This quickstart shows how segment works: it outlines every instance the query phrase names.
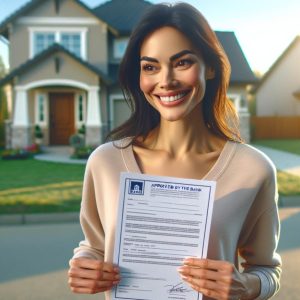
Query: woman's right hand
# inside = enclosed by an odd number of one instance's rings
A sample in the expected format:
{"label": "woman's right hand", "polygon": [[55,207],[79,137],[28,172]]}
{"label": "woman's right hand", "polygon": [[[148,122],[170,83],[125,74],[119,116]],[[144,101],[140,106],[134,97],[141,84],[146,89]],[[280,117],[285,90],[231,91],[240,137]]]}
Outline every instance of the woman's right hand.
{"label": "woman's right hand", "polygon": [[69,284],[71,289],[73,293],[88,294],[93,294],[106,291],[112,289],[113,286],[119,283],[120,277],[119,268],[110,263],[102,262],[104,261],[95,260],[83,257],[71,259],[69,263],[70,267],[68,273],[69,280]]}

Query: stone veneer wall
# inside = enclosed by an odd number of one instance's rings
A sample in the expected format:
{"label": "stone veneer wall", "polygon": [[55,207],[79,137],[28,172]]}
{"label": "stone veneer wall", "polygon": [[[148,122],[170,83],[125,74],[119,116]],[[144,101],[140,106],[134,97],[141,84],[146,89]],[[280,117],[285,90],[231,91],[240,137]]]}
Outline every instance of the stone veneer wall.
{"label": "stone veneer wall", "polygon": [[87,126],[86,129],[85,140],[85,144],[88,146],[97,146],[103,143],[102,139],[102,128],[97,126],[93,127],[91,126]]}
{"label": "stone veneer wall", "polygon": [[5,148],[8,149],[12,149],[12,121],[10,120],[5,120]]}
{"label": "stone veneer wall", "polygon": [[12,148],[23,148],[28,146],[32,144],[33,142],[33,126],[27,127],[16,126],[12,126],[11,137],[11,144]]}

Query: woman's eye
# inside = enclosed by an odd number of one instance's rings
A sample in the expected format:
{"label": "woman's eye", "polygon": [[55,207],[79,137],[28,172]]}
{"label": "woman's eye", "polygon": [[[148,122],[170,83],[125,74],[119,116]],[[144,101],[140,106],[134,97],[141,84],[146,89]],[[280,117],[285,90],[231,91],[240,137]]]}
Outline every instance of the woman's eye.
{"label": "woman's eye", "polygon": [[142,70],[146,72],[154,72],[156,70],[155,66],[147,64],[146,64],[142,66]]}
{"label": "woman's eye", "polygon": [[193,61],[189,59],[183,59],[179,61],[178,61],[176,65],[176,66],[181,67],[187,67],[193,64]]}

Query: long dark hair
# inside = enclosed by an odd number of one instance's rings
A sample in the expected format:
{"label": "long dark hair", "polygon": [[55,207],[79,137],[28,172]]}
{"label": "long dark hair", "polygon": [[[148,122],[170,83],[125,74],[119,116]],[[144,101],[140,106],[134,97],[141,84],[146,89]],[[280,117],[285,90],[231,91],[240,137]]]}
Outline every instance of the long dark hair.
{"label": "long dark hair", "polygon": [[227,98],[226,93],[229,82],[231,68],[227,57],[216,35],[202,14],[191,5],[183,3],[173,5],[167,4],[160,4],[154,5],[148,9],[132,33],[124,56],[119,69],[119,81],[125,98],[131,110],[131,116],[125,123],[111,131],[108,136],[108,140],[115,140],[126,137],[133,137],[132,143],[136,143],[139,136],[145,139],[148,133],[160,123],[160,114],[149,104],[140,88],[139,82],[140,72],[140,52],[141,46],[146,36],[158,29],[162,27],[169,26],[178,30],[190,39],[195,47],[202,54],[205,64],[213,69],[215,73],[214,79],[207,80],[206,90],[203,101],[203,113],[204,121],[208,129],[218,136],[228,140],[241,141],[238,126],[238,118],[231,101]]}

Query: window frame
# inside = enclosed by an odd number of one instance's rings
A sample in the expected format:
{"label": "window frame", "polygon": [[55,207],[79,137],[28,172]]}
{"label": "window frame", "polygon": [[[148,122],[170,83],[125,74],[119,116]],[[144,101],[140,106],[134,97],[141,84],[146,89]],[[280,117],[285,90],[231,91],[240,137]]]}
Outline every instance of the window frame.
{"label": "window frame", "polygon": [[87,60],[87,36],[88,28],[86,27],[30,27],[28,28],[30,37],[29,40],[30,40],[29,47],[30,47],[29,52],[29,58],[32,59],[35,55],[36,57],[36,53],[34,53],[35,49],[35,38],[34,38],[36,33],[54,33],[55,37],[55,43],[57,43],[61,44],[61,35],[64,33],[76,33],[80,35],[80,43],[81,41],[80,50],[80,58]]}
{"label": "window frame", "polygon": [[[40,126],[42,127],[46,127],[49,121],[48,115],[49,113],[49,106],[48,108],[49,103],[48,98],[48,94],[45,92],[39,92],[39,91],[35,93],[35,124]],[[44,120],[40,120],[40,97],[43,97],[43,110]]]}
{"label": "window frame", "polygon": [[248,104],[247,106],[242,106],[241,103],[243,99],[243,95],[239,94],[234,94],[230,93],[226,95],[233,103],[235,108],[238,113],[247,113],[249,112],[248,108]]}
{"label": "window frame", "polygon": [[[120,37],[122,38],[117,38],[113,40],[113,58],[116,59],[122,59],[123,55],[124,56],[129,40],[129,38],[127,37]],[[124,42],[126,42],[126,46],[123,53],[120,53],[118,48],[118,44]]]}
{"label": "window frame", "polygon": [[[79,92],[75,94],[75,120],[76,128],[80,130],[81,126],[86,124],[87,118],[87,100],[86,93],[84,92]],[[79,100],[81,96],[82,98],[82,110],[83,120],[80,120],[79,117]]]}

